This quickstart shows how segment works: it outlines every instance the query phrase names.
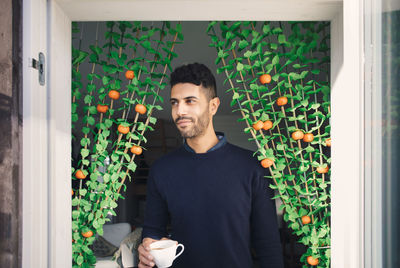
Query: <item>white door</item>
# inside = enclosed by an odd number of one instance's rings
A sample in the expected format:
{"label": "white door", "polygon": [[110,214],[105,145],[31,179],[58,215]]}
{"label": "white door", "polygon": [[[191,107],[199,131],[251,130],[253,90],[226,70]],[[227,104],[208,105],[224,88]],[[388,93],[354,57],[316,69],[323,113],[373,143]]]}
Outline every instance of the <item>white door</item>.
{"label": "white door", "polygon": [[48,221],[48,191],[47,187],[48,175],[47,165],[48,159],[47,150],[48,146],[47,109],[47,80],[44,85],[39,85],[39,70],[32,68],[32,58],[37,60],[41,51],[47,60],[47,35],[46,31],[47,19],[47,15],[46,0],[23,1],[23,145],[22,149],[23,155],[23,172],[22,223],[22,257],[23,255],[22,267],[48,267],[48,261],[47,257],[49,230]]}
{"label": "white door", "polygon": [[[22,207],[23,211],[22,238],[22,267],[71,267],[71,214],[70,158],[70,101],[70,72],[65,72],[65,68],[70,70],[70,21],[53,1],[39,0],[24,0],[23,5],[23,143],[22,147],[23,155],[23,187]],[[39,82],[39,70],[32,67],[32,59],[39,60],[39,52],[44,56],[44,84]]]}

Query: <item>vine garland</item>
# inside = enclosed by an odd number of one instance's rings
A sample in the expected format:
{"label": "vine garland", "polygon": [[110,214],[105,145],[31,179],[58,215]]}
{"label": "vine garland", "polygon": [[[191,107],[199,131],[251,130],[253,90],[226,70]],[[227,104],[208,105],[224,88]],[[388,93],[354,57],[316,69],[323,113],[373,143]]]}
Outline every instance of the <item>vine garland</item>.
{"label": "vine garland", "polygon": [[[160,28],[153,24],[149,27],[141,22],[106,22],[105,44],[100,48],[98,35],[99,23],[97,23],[95,44],[90,46],[90,52],[81,50],[81,43],[84,29],[79,29],[77,23],[73,23],[73,34],[80,34],[79,44],[77,48],[72,47],[72,117],[73,143],[80,143],[80,159],[73,166],[71,176],[76,189],[72,189],[72,237],[73,267],[90,267],[97,261],[90,247],[94,240],[96,234],[103,235],[103,225],[109,220],[108,215],[116,215],[114,209],[118,206],[117,201],[122,197],[126,187],[125,182],[136,169],[135,156],[141,154],[144,148],[142,144],[147,142],[145,135],[146,130],[154,131],[151,124],[155,124],[157,120],[153,115],[155,110],[163,110],[157,103],[164,101],[158,93],[166,87],[167,70],[171,70],[171,62],[177,55],[174,51],[175,46],[183,37],[180,23],[162,22]],[[91,70],[84,85],[80,68],[83,63],[90,64]],[[110,163],[105,166],[105,159],[109,159]],[[127,54],[128,50],[133,51],[132,55]],[[134,112],[134,120],[129,116]]]}
{"label": "vine garland", "polygon": [[330,24],[326,22],[291,22],[283,25],[279,22],[223,22],[211,21],[208,27],[207,32],[211,40],[210,46],[216,48],[217,54],[215,64],[219,66],[218,73],[224,73],[226,78],[224,83],[229,83],[230,88],[225,92],[231,92],[233,112],[239,111],[243,117],[237,121],[244,121],[246,125],[244,132],[251,134],[249,141],[254,141],[258,148],[255,154],[263,167],[269,169],[271,174],[268,178],[274,180],[271,186],[277,193],[275,198],[280,198],[282,202],[280,209],[284,211],[284,219],[295,234],[300,237],[299,241],[308,248],[299,261],[304,263],[303,267],[315,266],[322,267],[330,267],[330,161],[330,94],[329,71],[330,62],[327,30]]}

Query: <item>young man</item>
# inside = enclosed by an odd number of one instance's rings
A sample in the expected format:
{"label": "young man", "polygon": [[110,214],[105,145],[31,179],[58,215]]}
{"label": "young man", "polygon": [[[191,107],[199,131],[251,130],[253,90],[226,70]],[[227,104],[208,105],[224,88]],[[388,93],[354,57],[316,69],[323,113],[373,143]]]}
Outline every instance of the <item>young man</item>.
{"label": "young man", "polygon": [[215,78],[207,67],[201,64],[195,63],[178,67],[171,75],[171,93],[172,117],[184,140],[184,145],[176,150],[165,155],[154,162],[149,173],[145,219],[143,230],[143,241],[139,248],[139,268],[154,266],[149,250],[149,245],[153,242],[168,237],[166,227],[170,219],[172,230],[170,238],[186,246],[183,254],[174,261],[173,268],[252,268],[251,248],[254,248],[262,268],[283,268],[283,261],[277,223],[275,205],[272,200],[273,192],[268,186],[270,182],[263,176],[268,175],[267,169],[263,169],[252,152],[229,143],[223,133],[214,131],[212,120],[218,109],[220,101],[216,93]]}

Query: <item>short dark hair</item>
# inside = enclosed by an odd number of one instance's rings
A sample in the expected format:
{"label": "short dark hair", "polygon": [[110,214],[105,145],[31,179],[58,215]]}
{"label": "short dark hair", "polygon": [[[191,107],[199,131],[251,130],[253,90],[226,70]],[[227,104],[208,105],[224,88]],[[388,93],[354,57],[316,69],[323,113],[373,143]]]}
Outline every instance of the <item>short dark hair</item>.
{"label": "short dark hair", "polygon": [[179,83],[191,83],[196,85],[201,86],[206,89],[205,92],[206,97],[210,100],[217,97],[216,81],[214,76],[208,67],[203,64],[199,63],[191,63],[193,64],[188,64],[178,67],[171,73],[171,77],[170,81],[171,89],[175,85]]}

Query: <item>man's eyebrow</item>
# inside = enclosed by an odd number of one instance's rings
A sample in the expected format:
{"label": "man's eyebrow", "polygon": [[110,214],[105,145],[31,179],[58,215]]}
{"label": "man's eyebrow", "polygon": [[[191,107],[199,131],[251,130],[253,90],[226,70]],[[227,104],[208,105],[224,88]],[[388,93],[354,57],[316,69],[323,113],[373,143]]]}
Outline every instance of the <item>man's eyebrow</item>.
{"label": "man's eyebrow", "polygon": [[[193,99],[198,99],[198,97],[194,96],[188,96],[184,98],[185,100],[195,98]],[[170,101],[174,100],[178,100],[175,98],[170,98]]]}

